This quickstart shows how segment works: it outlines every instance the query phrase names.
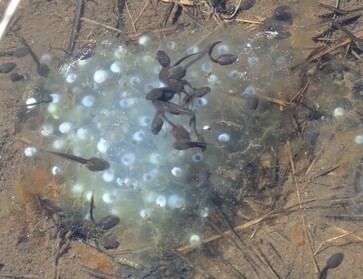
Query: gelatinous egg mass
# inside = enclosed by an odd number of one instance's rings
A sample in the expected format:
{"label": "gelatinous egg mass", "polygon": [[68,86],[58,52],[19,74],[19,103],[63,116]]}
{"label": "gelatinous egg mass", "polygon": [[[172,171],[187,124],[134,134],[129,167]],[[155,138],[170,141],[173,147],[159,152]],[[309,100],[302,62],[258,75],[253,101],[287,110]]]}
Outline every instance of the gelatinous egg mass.
{"label": "gelatinous egg mass", "polygon": [[[208,178],[211,171],[228,163],[228,154],[244,150],[257,138],[249,129],[250,113],[244,104],[244,98],[274,90],[283,84],[286,91],[294,87],[294,80],[287,74],[293,61],[294,53],[280,42],[264,39],[251,39],[239,29],[239,37],[219,33],[210,36],[204,41],[198,36],[191,40],[175,37],[162,41],[146,36],[141,37],[137,46],[126,46],[118,42],[104,41],[97,46],[94,56],[84,60],[68,60],[45,81],[45,87],[53,99],[52,103],[28,107],[29,110],[41,110],[44,120],[39,131],[26,134],[36,142],[44,142],[43,149],[69,153],[83,158],[98,157],[108,161],[111,167],[101,172],[91,172],[84,166],[75,162],[50,156],[51,173],[62,177],[69,195],[87,204],[93,192],[97,211],[118,216],[121,226],[134,227],[136,235],[145,217],[162,233],[169,233],[162,228],[168,218],[181,219],[186,208],[201,219],[210,215],[209,204],[199,202],[205,198],[206,189],[212,192],[217,187]],[[150,126],[156,110],[151,102],[145,99],[145,95],[153,88],[166,86],[158,78],[161,67],[156,59],[156,51],[161,48],[170,56],[172,64],[184,56],[205,50],[208,45],[219,40],[224,41],[214,49],[214,56],[230,52],[239,58],[233,65],[223,66],[212,63],[207,55],[188,67],[185,79],[195,88],[209,85],[211,92],[189,104],[196,117],[196,128],[208,144],[205,152],[195,147],[184,151],[178,151],[173,148],[174,139],[169,124],[165,121],[162,129],[158,135],[152,134]],[[192,134],[188,116],[165,114],[171,122],[183,125]],[[180,230],[185,236],[184,240],[198,246],[203,235],[196,235]],[[42,156],[37,148],[29,146],[24,150],[25,156]],[[267,119],[281,117],[277,108]],[[33,103],[39,100],[38,96],[33,96],[26,103]],[[170,101],[179,104],[179,95]],[[186,58],[185,65],[191,60]]]}

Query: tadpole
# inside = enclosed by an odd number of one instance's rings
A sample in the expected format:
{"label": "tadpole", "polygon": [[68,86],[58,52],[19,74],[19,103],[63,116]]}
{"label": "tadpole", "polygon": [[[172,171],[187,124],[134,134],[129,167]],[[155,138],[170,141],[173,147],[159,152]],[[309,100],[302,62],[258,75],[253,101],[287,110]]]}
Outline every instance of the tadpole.
{"label": "tadpole", "polygon": [[322,270],[319,276],[319,279],[325,279],[328,271],[329,269],[333,269],[339,266],[343,260],[344,258],[344,254],[342,253],[335,253],[329,257],[326,263],[326,265]]}
{"label": "tadpole", "polygon": [[216,63],[220,65],[228,65],[232,64],[237,61],[237,56],[233,54],[222,54],[216,58],[213,58],[212,56],[213,48],[218,44],[222,42],[223,41],[217,41],[210,46],[208,52],[210,60],[214,63]]}
{"label": "tadpole", "polygon": [[50,71],[47,65],[43,63],[41,63],[36,55],[30,46],[27,42],[24,37],[20,36],[17,32],[14,32],[14,33],[21,43],[28,49],[29,53],[36,64],[37,66],[37,72],[40,76],[44,77],[48,77]]}
{"label": "tadpole", "polygon": [[108,169],[111,165],[106,161],[100,158],[94,157],[87,159],[71,154],[64,153],[55,151],[45,150],[43,150],[54,155],[70,160],[83,164],[91,171],[102,171]]}

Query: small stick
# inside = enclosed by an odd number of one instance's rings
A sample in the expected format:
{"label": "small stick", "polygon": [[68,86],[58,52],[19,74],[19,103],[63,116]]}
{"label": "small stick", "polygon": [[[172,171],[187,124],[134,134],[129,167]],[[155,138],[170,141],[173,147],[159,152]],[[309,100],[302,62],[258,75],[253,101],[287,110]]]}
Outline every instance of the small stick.
{"label": "small stick", "polygon": [[76,8],[75,14],[72,25],[72,29],[69,42],[67,49],[66,57],[67,58],[69,58],[70,54],[69,56],[67,53],[72,53],[74,49],[75,45],[75,43],[78,33],[80,22],[81,15],[83,11],[84,7],[84,0],[78,0]]}
{"label": "small stick", "polygon": [[140,13],[135,20],[134,23],[136,23],[140,17],[144,12],[149,4],[150,3],[149,0],[146,0],[143,2],[147,2],[144,6]]}
{"label": "small stick", "polygon": [[194,17],[185,7],[184,5],[179,2],[175,1],[177,0],[172,0],[175,4],[181,6],[183,10],[186,14],[188,16],[189,16],[192,21],[197,25],[198,25],[198,27],[205,31],[206,31],[206,30],[203,25],[200,24]]}
{"label": "small stick", "polygon": [[[318,52],[312,55],[305,59],[305,61],[290,68],[293,70],[299,67],[303,67],[307,65],[311,62],[315,60],[317,60],[326,54],[327,54],[337,49],[350,43],[352,39],[345,37],[344,38],[340,40],[335,44],[332,46],[325,46],[321,48]],[[353,34],[359,39],[363,37],[363,30]]]}
{"label": "small stick", "polygon": [[134,28],[134,33],[135,33],[137,32],[133,19],[129,10],[127,2],[125,2],[126,12],[127,10],[128,15],[130,18],[132,24],[133,30]]}
{"label": "small stick", "polygon": [[[235,231],[239,231],[247,229],[262,222],[263,221],[277,215],[291,210],[297,207],[317,202],[321,205],[321,202],[331,202],[331,204],[336,203],[340,203],[350,201],[355,201],[360,199],[363,195],[359,195],[356,197],[345,197],[335,198],[337,197],[332,198],[332,197],[320,199],[313,199],[304,201],[300,203],[294,204],[286,207],[275,209],[269,212],[262,216],[242,224],[234,228]],[[195,249],[195,247],[191,245],[186,245],[176,249],[177,251],[185,254],[189,253]],[[215,235],[203,240],[202,244],[206,244],[212,242],[221,238],[222,236],[218,235]],[[232,230],[227,230],[223,232],[223,235],[228,235],[232,234]]]}
{"label": "small stick", "polygon": [[96,21],[83,17],[81,17],[80,20],[83,21],[97,25],[99,25],[106,28],[107,29],[114,31],[118,33],[122,33],[122,31],[118,29],[108,25],[100,23]]}
{"label": "small stick", "polygon": [[[296,176],[296,171],[292,155],[290,142],[288,139],[287,143],[287,147],[291,166],[293,174],[293,176],[295,187],[300,209],[303,209],[301,195],[300,196],[300,191]],[[309,250],[311,254],[315,270],[316,273],[319,273],[319,269],[316,262],[312,248],[309,236],[307,230],[305,218],[303,213],[301,210],[300,215],[300,216],[303,227],[309,248]]]}
{"label": "small stick", "polygon": [[363,228],[359,228],[359,229],[349,232],[347,232],[338,236],[331,238],[323,242],[319,245],[317,249],[314,253],[314,257],[315,256],[319,253],[322,248],[324,244],[340,239],[358,232],[363,230]]}

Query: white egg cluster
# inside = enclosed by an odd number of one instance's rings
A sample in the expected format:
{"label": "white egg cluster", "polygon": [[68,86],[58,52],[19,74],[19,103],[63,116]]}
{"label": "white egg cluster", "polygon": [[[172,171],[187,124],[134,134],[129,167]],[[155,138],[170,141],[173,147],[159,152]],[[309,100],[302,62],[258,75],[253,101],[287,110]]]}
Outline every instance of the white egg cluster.
{"label": "white egg cluster", "polygon": [[[54,175],[62,175],[71,195],[88,201],[94,192],[97,209],[119,216],[122,222],[129,225],[142,218],[161,219],[185,208],[193,207],[198,199],[198,189],[202,184],[208,185],[208,172],[226,163],[226,158],[229,153],[243,150],[249,145],[247,118],[248,112],[242,111],[241,100],[269,87],[275,87],[283,82],[285,88],[290,86],[286,75],[288,67],[292,61],[292,53],[284,47],[280,48],[276,43],[266,40],[259,41],[249,40],[246,35],[233,36],[227,34],[215,34],[200,44],[194,44],[189,41],[177,38],[169,39],[165,42],[146,36],[140,38],[138,46],[129,47],[115,42],[107,41],[101,43],[96,47],[95,55],[87,59],[69,61],[62,66],[60,70],[49,78],[46,84],[53,99],[51,103],[38,106],[28,106],[30,110],[44,108],[44,122],[39,132],[48,144],[45,149],[69,153],[85,158],[98,157],[110,162],[110,168],[100,172],[90,172],[87,168],[69,160],[61,160],[55,156],[51,170]],[[191,107],[196,116],[197,130],[201,132],[207,143],[207,148],[204,153],[197,148],[180,151],[173,149],[173,139],[170,126],[166,122],[161,132],[156,136],[151,133],[150,125],[155,112],[151,103],[145,99],[145,95],[153,88],[165,86],[158,80],[158,74],[161,68],[155,57],[156,50],[162,49],[171,57],[172,63],[186,55],[200,51],[214,40],[223,40],[214,50],[214,54],[232,53],[238,56],[238,60],[234,65],[224,66],[213,64],[207,55],[188,68],[186,78],[194,87],[207,86],[211,87],[211,92],[205,96],[196,100]],[[189,129],[188,118],[171,115],[167,115],[171,120]],[[203,219],[209,215],[209,207],[204,205],[195,213]],[[36,147],[26,147],[25,156],[34,156],[37,152]],[[194,234],[189,241],[194,245],[199,245],[200,237]],[[27,100],[28,104],[36,102],[37,97]],[[173,102],[178,103],[180,98],[175,95]]]}

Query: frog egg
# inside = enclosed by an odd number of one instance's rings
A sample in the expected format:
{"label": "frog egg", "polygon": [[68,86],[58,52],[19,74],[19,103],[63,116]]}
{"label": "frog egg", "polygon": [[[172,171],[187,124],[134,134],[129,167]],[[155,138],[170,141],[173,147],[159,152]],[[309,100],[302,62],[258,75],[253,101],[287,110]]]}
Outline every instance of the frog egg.
{"label": "frog egg", "polygon": [[197,153],[193,155],[192,158],[193,162],[200,162],[203,158],[202,154],[201,153]]}
{"label": "frog egg", "polygon": [[108,77],[108,73],[104,70],[97,70],[94,74],[93,78],[96,83],[103,83]]}
{"label": "frog egg", "polygon": [[212,69],[212,64],[208,62],[204,63],[201,65],[201,67],[202,71],[205,72],[210,72]]}
{"label": "frog egg", "polygon": [[340,118],[344,115],[345,111],[344,110],[342,107],[337,107],[336,109],[335,107],[333,114],[335,118]]}
{"label": "frog egg", "polygon": [[71,189],[71,192],[75,194],[82,194],[84,189],[84,186],[82,184],[78,183],[77,183],[73,185]]}
{"label": "frog egg", "polygon": [[143,176],[143,180],[146,182],[148,182],[152,180],[157,176],[158,172],[157,170],[153,170],[149,172],[144,174]]}
{"label": "frog egg", "polygon": [[80,58],[78,61],[77,59],[77,64],[79,67],[83,67],[89,63],[91,61],[88,59],[83,59],[81,60]]}
{"label": "frog egg", "polygon": [[138,121],[140,125],[144,127],[148,127],[151,123],[151,117],[147,116],[141,116],[143,117],[139,117]]}
{"label": "frog egg", "polygon": [[191,246],[196,247],[200,246],[201,244],[201,240],[199,236],[197,235],[192,235],[189,240]]}
{"label": "frog egg", "polygon": [[78,76],[74,73],[71,73],[67,75],[66,78],[66,82],[70,84],[74,83],[76,81],[77,77]]}
{"label": "frog egg", "polygon": [[121,99],[119,103],[122,108],[130,108],[136,104],[136,100],[133,98],[124,98],[126,99]]}
{"label": "frog egg", "polygon": [[174,194],[170,196],[169,195],[167,202],[167,203],[169,207],[174,209],[179,208],[181,208],[184,204],[184,199],[179,196],[175,194]]}
{"label": "frog egg", "polygon": [[120,45],[114,52],[113,54],[116,59],[121,59],[127,52],[124,46]]}
{"label": "frog egg", "polygon": [[194,54],[198,52],[199,48],[197,46],[193,46],[189,48],[188,47],[187,53],[190,54]]}
{"label": "frog egg", "polygon": [[133,140],[137,142],[141,142],[145,137],[145,135],[144,131],[140,131],[142,130],[135,132],[132,137]]}
{"label": "frog egg", "polygon": [[355,137],[354,141],[358,144],[363,144],[363,135],[359,135]]}
{"label": "frog egg", "polygon": [[36,107],[36,105],[29,105],[34,103],[38,101],[34,98],[32,97],[30,97],[32,98],[28,98],[25,103],[26,104],[28,109],[30,109]]}
{"label": "frog egg", "polygon": [[196,102],[196,105],[199,107],[203,107],[207,105],[208,104],[208,100],[206,98],[202,97],[203,98],[198,98]]}
{"label": "frog egg", "polygon": [[257,65],[259,61],[259,58],[257,57],[248,57],[248,60],[247,58],[249,65],[254,66],[252,65]]}
{"label": "frog egg", "polygon": [[208,79],[209,82],[213,84],[214,82],[215,84],[218,80],[218,77],[214,74],[210,74],[212,75],[209,75],[207,79]]}
{"label": "frog egg", "polygon": [[93,106],[95,102],[95,97],[91,95],[87,95],[83,97],[81,101],[81,102],[83,106],[88,108]]}
{"label": "frog egg", "polygon": [[59,138],[55,140],[52,144],[53,148],[54,148],[59,150],[64,148],[66,144],[66,143],[64,139]]}
{"label": "frog egg", "polygon": [[134,76],[129,79],[129,83],[134,86],[139,84],[140,82],[140,78],[136,76]]}
{"label": "frog egg", "polygon": [[165,207],[167,202],[166,197],[161,195],[157,197],[156,200],[156,204],[161,207]]}
{"label": "frog egg", "polygon": [[40,62],[43,63],[47,63],[51,62],[52,58],[50,54],[43,54],[39,59]]}
{"label": "frog egg", "polygon": [[230,135],[227,133],[223,133],[219,135],[218,138],[219,141],[225,143],[225,142],[229,142],[230,140]]}
{"label": "frog egg", "polygon": [[208,217],[209,213],[209,208],[205,207],[206,208],[202,208],[200,211],[200,216],[204,218]]}
{"label": "frog egg", "polygon": [[136,157],[134,153],[126,153],[128,154],[124,154],[121,158],[121,163],[125,166],[130,166],[135,163]]}
{"label": "frog egg", "polygon": [[143,210],[140,210],[139,214],[141,218],[143,218],[150,217],[151,215],[151,211],[146,209],[141,209]]}
{"label": "frog egg", "polygon": [[248,96],[254,96],[256,93],[256,88],[253,86],[249,86],[247,87],[246,87],[243,93],[244,94]]}
{"label": "frog egg", "polygon": [[175,49],[176,45],[176,43],[172,41],[173,42],[168,42],[166,46],[167,46],[167,48],[172,50]]}
{"label": "frog egg", "polygon": [[102,201],[103,199],[104,203],[109,204],[113,203],[115,199],[115,197],[110,193],[104,193],[102,196]]}
{"label": "frog egg", "polygon": [[109,169],[105,171],[104,171],[102,175],[103,180],[106,182],[112,182],[114,179],[114,171],[110,169]]}
{"label": "frog egg", "polygon": [[111,64],[110,69],[112,72],[117,74],[121,72],[122,68],[122,64],[118,62],[115,62]]}
{"label": "frog egg", "polygon": [[49,95],[52,97],[52,103],[59,103],[60,99],[60,95],[55,93],[53,93]]}
{"label": "frog egg", "polygon": [[87,201],[91,201],[92,195],[93,197],[93,192],[92,191],[88,191],[84,193],[84,196]]}
{"label": "frog egg", "polygon": [[58,119],[57,115],[56,114],[58,110],[58,106],[54,103],[50,103],[47,108],[47,110],[54,118]]}
{"label": "frog egg", "polygon": [[154,88],[154,85],[150,83],[146,83],[143,88],[144,92],[147,93]]}
{"label": "frog egg", "polygon": [[68,122],[64,122],[60,124],[58,129],[59,129],[60,132],[64,134],[66,134],[70,131],[72,127],[72,123]]}
{"label": "frog egg", "polygon": [[229,49],[230,48],[226,45],[222,44],[218,46],[217,49],[218,52],[224,54],[222,53],[226,53]]}
{"label": "frog egg", "polygon": [[124,187],[130,187],[132,184],[131,179],[127,178],[120,178],[120,177],[116,179],[116,182],[119,186]]}
{"label": "frog egg", "polygon": [[97,144],[97,150],[102,153],[108,152],[106,151],[108,150],[110,145],[109,144],[104,138],[101,138]]}
{"label": "frog egg", "polygon": [[143,46],[146,46],[151,40],[151,38],[149,36],[145,35],[144,35],[140,37],[138,41],[139,44]]}
{"label": "frog egg", "polygon": [[154,164],[155,165],[159,164],[161,162],[161,158],[162,158],[161,154],[157,153],[152,153],[151,155],[150,153],[149,159],[150,163]]}
{"label": "frog egg", "polygon": [[82,128],[77,129],[76,134],[77,138],[80,140],[85,140],[89,139],[89,133],[86,128],[80,127]]}
{"label": "frog egg", "polygon": [[51,173],[55,176],[57,176],[61,174],[62,172],[61,168],[58,166],[53,166],[51,169]]}
{"label": "frog egg", "polygon": [[236,79],[240,76],[238,71],[237,70],[233,70],[228,74],[231,79]]}
{"label": "frog egg", "polygon": [[45,126],[44,124],[41,130],[41,134],[46,137],[50,136],[53,132],[54,130],[53,126],[49,124],[45,124]]}
{"label": "frog egg", "polygon": [[26,147],[24,150],[24,152],[25,156],[29,157],[33,156],[37,153],[37,149],[34,147]]}
{"label": "frog egg", "polygon": [[181,168],[177,167],[173,167],[171,170],[172,175],[176,177],[181,177],[183,174],[183,170]]}

